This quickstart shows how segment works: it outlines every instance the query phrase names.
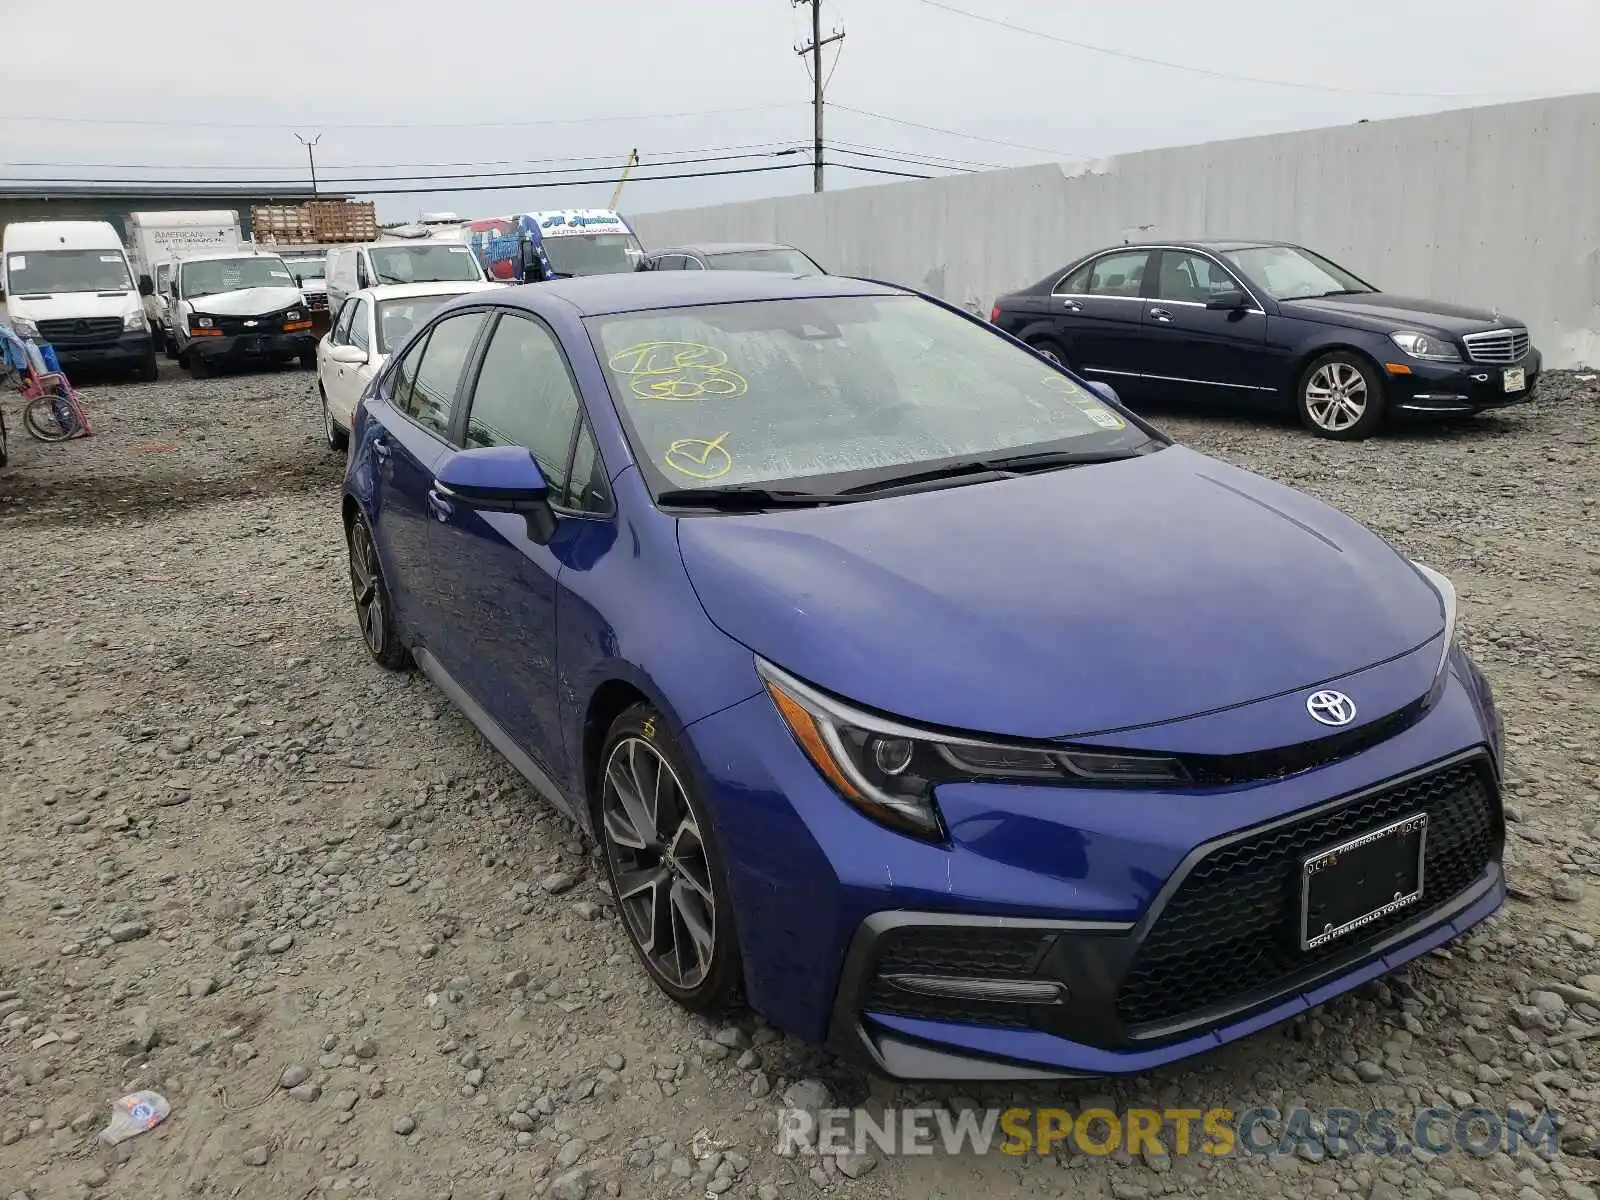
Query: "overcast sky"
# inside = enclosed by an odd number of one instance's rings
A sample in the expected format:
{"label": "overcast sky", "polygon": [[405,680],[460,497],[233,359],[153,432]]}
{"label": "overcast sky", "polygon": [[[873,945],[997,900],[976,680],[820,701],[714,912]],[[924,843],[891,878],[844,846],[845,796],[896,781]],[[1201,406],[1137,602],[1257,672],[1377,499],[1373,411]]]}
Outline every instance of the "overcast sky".
{"label": "overcast sky", "polygon": [[[316,152],[320,176],[410,176],[601,166],[639,148],[647,163],[734,153],[766,156],[648,168],[640,176],[804,163],[770,153],[811,139],[810,80],[793,47],[809,32],[807,11],[784,0],[617,0],[596,4],[470,0],[277,0],[255,3],[0,0],[8,49],[0,143],[5,179],[52,177],[252,179],[306,179],[306,157],[294,134],[322,134]],[[847,34],[837,61],[830,49],[827,136],[862,152],[849,162],[933,174],[938,168],[863,156],[874,153],[1016,166],[1594,89],[1600,15],[1597,0],[1391,0],[1321,5],[1301,0],[827,0],[825,33],[840,25]],[[471,216],[608,202],[614,171],[603,183],[537,189],[377,196],[381,220],[444,209]],[[619,207],[635,212],[810,190],[810,171],[797,169],[627,185]],[[1180,70],[1073,47],[949,12],[941,3],[1061,38],[1199,69]],[[889,182],[857,171],[829,169],[829,188]],[[1270,86],[1202,72],[1315,86]]]}

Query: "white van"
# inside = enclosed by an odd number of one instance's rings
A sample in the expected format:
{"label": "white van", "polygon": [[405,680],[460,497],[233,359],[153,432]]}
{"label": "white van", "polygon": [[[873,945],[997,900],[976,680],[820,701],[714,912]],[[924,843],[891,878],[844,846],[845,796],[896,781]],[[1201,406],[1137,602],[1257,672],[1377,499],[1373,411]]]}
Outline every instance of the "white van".
{"label": "white van", "polygon": [[215,365],[262,361],[288,362],[298,358],[304,367],[313,368],[318,363],[309,307],[287,264],[277,253],[243,250],[228,254],[188,256],[176,260],[167,299],[179,361],[196,379],[206,376]]}
{"label": "white van", "polygon": [[64,370],[93,366],[120,367],[144,381],[157,378],[157,364],[148,321],[126,252],[112,224],[101,221],[36,221],[8,223],[0,250],[0,292],[4,299],[6,320],[17,334],[51,344]]}
{"label": "white van", "polygon": [[170,277],[170,264],[175,257],[237,250],[243,242],[238,213],[233,210],[204,210],[134,211],[127,217],[125,225],[130,263],[143,292],[145,278],[150,277],[152,286],[144,301],[145,312],[152,328],[152,337],[155,344],[171,343],[170,320],[165,301]]}
{"label": "white van", "polygon": [[328,253],[326,279],[329,312],[338,313],[348,295],[373,286],[430,282],[483,282],[487,278],[475,254],[459,237],[447,235],[438,237],[398,238],[372,243],[335,246]]}

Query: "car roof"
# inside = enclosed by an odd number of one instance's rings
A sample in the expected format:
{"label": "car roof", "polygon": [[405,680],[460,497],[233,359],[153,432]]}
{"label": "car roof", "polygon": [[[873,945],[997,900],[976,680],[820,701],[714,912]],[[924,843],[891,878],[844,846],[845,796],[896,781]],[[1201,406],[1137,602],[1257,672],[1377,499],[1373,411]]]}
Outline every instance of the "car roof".
{"label": "car roof", "polygon": [[489,290],[505,290],[505,283],[480,281],[436,281],[404,284],[381,285],[358,290],[350,295],[366,297],[379,301],[441,295],[460,295]]}
{"label": "car roof", "polygon": [[1108,246],[1083,257],[1091,257],[1107,251],[1123,249],[1133,250],[1151,248],[1172,247],[1220,253],[1248,249],[1282,246],[1292,246],[1296,244],[1277,240],[1265,239],[1245,240],[1241,239],[1193,240],[1165,239],[1131,243],[1121,246]]}
{"label": "car roof", "polygon": [[885,296],[909,294],[901,289],[871,281],[839,276],[800,276],[777,272],[745,271],[710,272],[623,272],[557,280],[505,288],[507,302],[536,311],[546,299],[563,302],[580,316],[605,315],[708,304],[850,296]]}
{"label": "car roof", "polygon": [[694,243],[660,248],[650,252],[651,254],[693,252],[714,255],[720,254],[769,250],[796,250],[797,248],[788,244],[772,242],[714,242],[712,243]]}
{"label": "car roof", "polygon": [[255,249],[248,247],[242,247],[236,250],[199,254],[173,256],[173,261],[184,263],[241,259],[242,258],[283,258],[276,250]]}

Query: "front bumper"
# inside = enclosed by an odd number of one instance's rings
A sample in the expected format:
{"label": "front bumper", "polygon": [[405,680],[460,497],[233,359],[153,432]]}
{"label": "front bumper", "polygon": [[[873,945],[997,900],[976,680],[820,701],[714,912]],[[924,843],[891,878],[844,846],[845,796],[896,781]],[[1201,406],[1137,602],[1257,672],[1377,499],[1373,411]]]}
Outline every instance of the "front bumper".
{"label": "front bumper", "polygon": [[[1255,783],[1187,791],[1112,791],[987,784],[945,786],[938,794],[952,841],[932,846],[883,830],[840,801],[801,754],[762,695],[695,724],[687,731],[725,853],[751,1005],[785,1031],[859,1057],[883,1073],[906,1079],[1016,1079],[1127,1074],[1186,1058],[1280,1022],[1449,941],[1495,911],[1504,898],[1497,720],[1481,676],[1463,656],[1452,655],[1452,668],[1430,705],[1395,732],[1340,759]],[[1391,812],[1422,808],[1431,818],[1424,895],[1417,904],[1318,950],[1304,953],[1285,937],[1302,857],[1385,824]],[[959,976],[1060,985],[1057,997],[980,1001],[899,990],[889,977]],[[1206,741],[1225,742],[1227,731],[1213,724]]]}
{"label": "front bumper", "polygon": [[245,334],[228,334],[206,337],[192,336],[186,351],[209,361],[238,361],[252,359],[268,359],[289,360],[315,351],[316,339],[310,331],[291,333]]}
{"label": "front bumper", "polygon": [[151,335],[148,330],[139,329],[125,332],[113,341],[81,345],[52,344],[58,360],[69,375],[74,367],[129,364],[146,360],[152,353]]}
{"label": "front bumper", "polygon": [[[1537,349],[1532,349],[1518,362],[1505,364],[1455,363],[1431,363],[1408,359],[1399,362],[1409,370],[1406,374],[1388,373],[1389,406],[1391,410],[1408,415],[1464,415],[1521,404],[1533,398],[1542,369],[1542,356]],[[1507,391],[1506,375],[1515,371],[1522,371],[1523,387]]]}

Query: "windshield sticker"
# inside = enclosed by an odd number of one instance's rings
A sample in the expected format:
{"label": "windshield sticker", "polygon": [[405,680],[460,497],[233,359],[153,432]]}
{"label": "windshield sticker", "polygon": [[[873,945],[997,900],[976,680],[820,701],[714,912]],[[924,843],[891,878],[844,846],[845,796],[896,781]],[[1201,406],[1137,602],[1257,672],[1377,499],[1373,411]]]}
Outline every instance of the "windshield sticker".
{"label": "windshield sticker", "polygon": [[723,432],[713,439],[686,438],[676,440],[667,447],[663,460],[666,466],[679,473],[701,481],[715,480],[729,473],[733,466],[732,456],[723,444],[730,432]]}
{"label": "windshield sticker", "polygon": [[1062,395],[1070,404],[1096,425],[1108,431],[1118,431],[1126,428],[1126,424],[1116,413],[1063,376],[1050,376],[1042,380],[1048,387]]}
{"label": "windshield sticker", "polygon": [[729,355],[712,347],[697,343],[677,341],[652,341],[631,346],[613,355],[607,364],[612,371],[629,379],[630,390],[638,399],[684,401],[710,397],[731,398],[745,395],[749,385],[742,375],[728,367]]}
{"label": "windshield sticker", "polygon": [[112,254],[101,254],[98,259],[103,263],[111,263],[116,264],[122,261],[120,255]]}
{"label": "windshield sticker", "polygon": [[26,256],[21,254],[13,254],[9,260],[9,269],[18,271],[26,270]]}

